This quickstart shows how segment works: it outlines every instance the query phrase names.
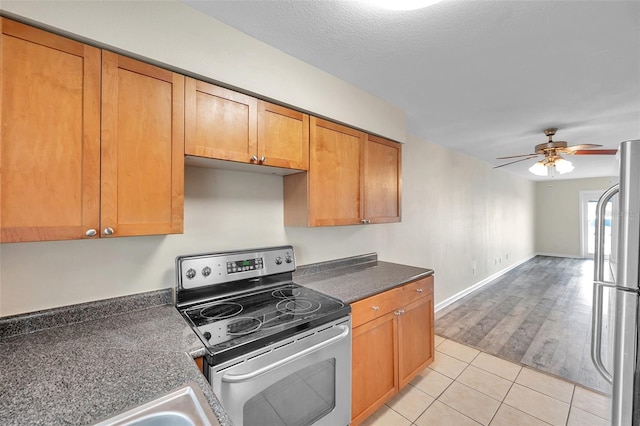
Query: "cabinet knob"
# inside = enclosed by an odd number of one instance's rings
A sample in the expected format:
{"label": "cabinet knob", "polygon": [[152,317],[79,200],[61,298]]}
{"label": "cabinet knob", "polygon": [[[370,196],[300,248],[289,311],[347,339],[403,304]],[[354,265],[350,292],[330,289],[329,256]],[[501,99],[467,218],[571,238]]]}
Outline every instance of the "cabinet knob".
{"label": "cabinet knob", "polygon": [[88,229],[85,233],[86,236],[91,237],[98,235],[96,229]]}
{"label": "cabinet knob", "polygon": [[260,159],[260,163],[264,163],[266,161],[266,157],[264,156],[263,155]]}
{"label": "cabinet knob", "polygon": [[372,306],[372,309],[375,311],[379,311],[380,307],[379,309],[379,306]]}
{"label": "cabinet knob", "polygon": [[402,311],[400,310],[398,310],[393,313],[397,316],[400,316],[402,313]]}
{"label": "cabinet knob", "polygon": [[418,288],[417,290],[416,288],[416,292],[421,293],[423,292],[423,289],[422,288]]}
{"label": "cabinet knob", "polygon": [[361,219],[360,223],[361,222],[363,224],[369,224],[370,222],[370,220],[368,219]]}
{"label": "cabinet knob", "polygon": [[103,232],[104,232],[105,235],[110,235],[114,234],[114,232],[113,228],[109,227],[106,227]]}
{"label": "cabinet knob", "polygon": [[256,162],[258,161],[258,157],[256,155],[252,155],[251,157],[251,161]]}

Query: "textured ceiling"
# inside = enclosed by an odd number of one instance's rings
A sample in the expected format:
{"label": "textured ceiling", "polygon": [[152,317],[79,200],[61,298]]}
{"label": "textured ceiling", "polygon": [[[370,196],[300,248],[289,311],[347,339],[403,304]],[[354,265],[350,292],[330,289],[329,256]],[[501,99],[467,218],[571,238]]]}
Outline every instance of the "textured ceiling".
{"label": "textured ceiling", "polygon": [[[409,132],[432,142],[472,156],[495,166],[505,163],[495,157],[531,153],[535,145],[546,142],[543,130],[549,127],[559,127],[555,140],[566,140],[569,145],[587,143],[602,144],[606,148],[616,148],[621,141],[640,138],[640,1],[445,1],[425,9],[401,12],[381,10],[356,1],[272,1],[182,1],[187,4],[260,40],[365,90],[402,108],[407,112]],[[575,156],[568,159],[577,167],[566,178],[609,176],[618,173],[615,158],[602,156]],[[527,171],[535,159],[504,167],[529,179],[540,179]]]}

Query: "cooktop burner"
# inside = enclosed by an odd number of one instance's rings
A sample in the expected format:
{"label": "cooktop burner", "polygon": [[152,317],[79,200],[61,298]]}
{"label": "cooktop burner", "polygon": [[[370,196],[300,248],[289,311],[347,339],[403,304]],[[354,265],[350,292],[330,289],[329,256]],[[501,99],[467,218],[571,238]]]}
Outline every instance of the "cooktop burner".
{"label": "cooktop burner", "polygon": [[286,246],[276,248],[242,252],[178,257],[177,261],[178,285],[176,292],[176,306],[191,324],[205,345],[208,353],[207,362],[215,364],[303,331],[348,315],[351,307],[338,300],[292,282],[292,272],[295,268],[292,247]]}
{"label": "cooktop burner", "polygon": [[185,311],[185,315],[199,331],[209,349],[214,352],[226,350],[234,346],[246,344],[272,334],[295,327],[300,323],[307,323],[337,311],[342,310],[345,306],[342,302],[296,284],[291,283],[274,289],[268,289],[226,299],[212,302],[204,306],[196,306]]}
{"label": "cooktop burner", "polygon": [[243,311],[243,306],[240,304],[232,302],[225,302],[221,303],[217,303],[202,309],[199,314],[199,316],[212,320],[229,318],[238,314]]}

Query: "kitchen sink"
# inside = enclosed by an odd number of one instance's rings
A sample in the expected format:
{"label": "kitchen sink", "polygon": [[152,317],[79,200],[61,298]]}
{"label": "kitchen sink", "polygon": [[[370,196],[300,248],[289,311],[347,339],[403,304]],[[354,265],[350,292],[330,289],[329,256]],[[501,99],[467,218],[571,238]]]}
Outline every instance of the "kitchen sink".
{"label": "kitchen sink", "polygon": [[187,385],[139,406],[135,407],[96,424],[95,426],[219,426],[217,419],[204,395],[196,383],[188,383]]}

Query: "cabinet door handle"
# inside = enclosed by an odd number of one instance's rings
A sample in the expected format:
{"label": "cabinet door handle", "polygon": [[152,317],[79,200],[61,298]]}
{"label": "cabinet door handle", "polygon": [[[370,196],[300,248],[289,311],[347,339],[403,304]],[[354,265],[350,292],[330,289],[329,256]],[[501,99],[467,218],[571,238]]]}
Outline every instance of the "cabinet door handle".
{"label": "cabinet door handle", "polygon": [[359,221],[363,224],[370,224],[370,220],[368,219],[361,219],[361,221]]}
{"label": "cabinet door handle", "polygon": [[104,232],[105,235],[110,235],[114,234],[114,232],[113,228],[109,227],[106,227],[103,232]]}
{"label": "cabinet door handle", "polygon": [[417,290],[416,288],[416,292],[421,293],[423,292],[423,289],[422,288],[418,288]]}
{"label": "cabinet door handle", "polygon": [[258,161],[258,157],[256,155],[252,155],[250,160],[254,162],[257,162]]}
{"label": "cabinet door handle", "polygon": [[379,306],[375,305],[377,306],[372,306],[372,309],[375,311],[379,311],[380,307],[379,309]]}
{"label": "cabinet door handle", "polygon": [[93,229],[88,229],[85,233],[86,236],[91,237],[98,235],[96,229],[91,228]]}
{"label": "cabinet door handle", "polygon": [[264,163],[266,161],[266,157],[264,156],[263,155],[260,159],[260,163]]}
{"label": "cabinet door handle", "polygon": [[402,311],[400,310],[398,310],[393,313],[397,316],[398,316],[402,315]]}

